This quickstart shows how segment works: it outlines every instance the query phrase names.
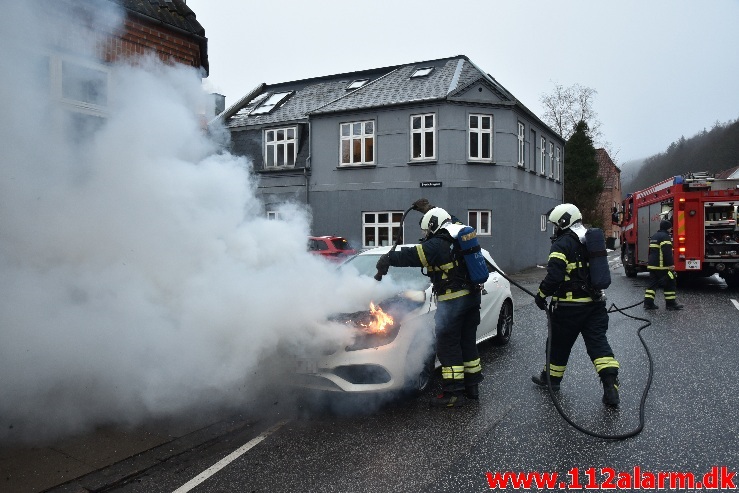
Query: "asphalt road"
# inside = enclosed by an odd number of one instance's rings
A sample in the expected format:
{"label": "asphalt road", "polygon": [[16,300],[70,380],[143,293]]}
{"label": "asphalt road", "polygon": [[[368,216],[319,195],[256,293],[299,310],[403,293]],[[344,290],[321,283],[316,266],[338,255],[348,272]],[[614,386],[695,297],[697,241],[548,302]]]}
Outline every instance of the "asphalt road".
{"label": "asphalt road", "polygon": [[[481,354],[484,376],[480,402],[458,409],[430,409],[426,403],[436,389],[421,397],[381,404],[350,399],[313,401],[274,400],[269,417],[226,437],[160,463],[104,491],[129,492],[363,492],[457,492],[490,491],[497,473],[558,473],[556,480],[538,490],[563,490],[567,485],[632,487],[641,491],[657,490],[660,472],[673,472],[674,484],[665,476],[665,490],[681,490],[682,480],[692,474],[697,481],[724,481],[724,487],[739,484],[739,408],[736,358],[739,308],[731,301],[739,299],[739,292],[727,290],[724,284],[712,278],[700,284],[678,288],[678,300],[686,306],[683,312],[645,312],[640,305],[627,312],[652,321],[641,333],[654,359],[653,382],[646,401],[644,430],[635,437],[622,440],[595,439],[569,426],[553,406],[548,392],[534,387],[529,378],[543,367],[546,317],[523,292],[513,287],[516,306],[514,333],[510,344],[503,348],[483,344]],[[602,389],[580,339],[575,346],[559,396],[564,410],[577,424],[602,434],[625,434],[639,426],[639,405],[649,374],[649,361],[636,331],[644,323],[612,312],[608,337],[621,364],[621,408],[612,411],[601,404]],[[615,252],[610,255],[614,277],[607,301],[622,307],[641,301],[648,277],[625,278]],[[516,278],[533,291],[545,273],[543,269]],[[57,491],[77,491],[68,486]]]}

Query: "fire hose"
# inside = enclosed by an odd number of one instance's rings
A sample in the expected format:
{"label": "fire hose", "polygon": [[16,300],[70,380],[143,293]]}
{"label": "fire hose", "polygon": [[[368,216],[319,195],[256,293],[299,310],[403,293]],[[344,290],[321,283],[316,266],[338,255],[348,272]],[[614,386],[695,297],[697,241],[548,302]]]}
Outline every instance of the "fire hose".
{"label": "fire hose", "polygon": [[[636,332],[643,346],[649,362],[649,369],[647,381],[641,398],[639,412],[639,425],[633,430],[624,434],[610,435],[591,431],[575,423],[563,410],[555,394],[551,384],[550,369],[550,363],[552,332],[552,323],[551,319],[553,309],[551,303],[546,311],[548,333],[546,351],[546,378],[548,391],[552,401],[559,413],[567,423],[582,433],[598,438],[604,439],[621,440],[638,435],[644,429],[646,400],[653,378],[653,360],[647,344],[641,334],[642,330],[651,325],[651,321],[628,314],[624,311],[640,305],[644,302],[643,301],[621,308],[612,303],[608,310],[608,314],[616,311],[629,318],[645,322]],[[495,269],[501,276],[532,297],[536,295],[508,277],[502,271]]]}

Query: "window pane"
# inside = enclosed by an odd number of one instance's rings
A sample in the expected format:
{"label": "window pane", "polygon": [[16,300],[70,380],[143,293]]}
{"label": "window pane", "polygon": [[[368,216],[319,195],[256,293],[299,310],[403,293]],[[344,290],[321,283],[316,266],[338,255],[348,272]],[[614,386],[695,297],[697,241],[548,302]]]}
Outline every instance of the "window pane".
{"label": "window pane", "polygon": [[276,140],[281,141],[285,140],[285,131],[284,129],[280,129],[276,131]]}
{"label": "window pane", "polygon": [[276,163],[279,166],[283,165],[285,161],[285,148],[284,144],[278,144],[276,147],[277,150]]}
{"label": "window pane", "polygon": [[425,117],[425,123],[424,127],[427,128],[433,128],[434,124],[434,116],[432,115],[428,115],[426,116]]}
{"label": "window pane", "polygon": [[473,132],[471,133],[470,134],[470,157],[474,158],[478,158],[479,157],[478,152],[478,145],[479,141],[478,134],[477,132]]}
{"label": "window pane", "polygon": [[378,214],[377,215],[377,223],[387,224],[389,221],[389,214],[387,213],[380,213]]}
{"label": "window pane", "polygon": [[371,213],[367,213],[366,215],[365,213],[365,223],[376,223],[375,214]]}
{"label": "window pane", "polygon": [[421,117],[413,117],[412,120],[412,128],[415,129],[420,129],[421,127]]}
{"label": "window pane", "polygon": [[390,243],[390,235],[389,228],[387,227],[378,227],[378,235],[379,245],[377,246],[388,246]]}
{"label": "window pane", "polygon": [[482,122],[482,128],[487,130],[491,129],[491,122],[492,118],[490,117],[483,117],[481,118]]}
{"label": "window pane", "polygon": [[415,158],[420,158],[421,156],[421,136],[419,133],[415,133],[412,137],[413,138],[412,153],[412,157]]}
{"label": "window pane", "polygon": [[[392,230],[392,237],[391,239],[393,244],[398,238],[399,232],[400,232],[400,228],[398,227],[393,227]],[[404,243],[403,242],[402,234],[399,239],[399,244],[400,244]]]}
{"label": "window pane", "polygon": [[342,164],[349,164],[350,162],[350,141],[348,140],[344,140],[341,142],[342,152],[342,156],[341,160]]}
{"label": "window pane", "polygon": [[358,163],[362,162],[361,153],[361,139],[353,139],[352,141],[353,153],[353,161],[354,163]]}
{"label": "window pane", "polygon": [[349,124],[342,124],[341,127],[341,135],[344,136],[349,136],[350,134],[350,128]]}
{"label": "window pane", "polygon": [[471,115],[470,118],[470,128],[478,128],[478,117],[474,115]]}
{"label": "window pane", "polygon": [[360,123],[354,123],[353,126],[353,135],[357,136],[362,134],[362,124]]}
{"label": "window pane", "polygon": [[295,153],[295,145],[294,143],[291,143],[287,144],[287,164],[290,165],[294,165],[295,163],[294,159]]}
{"label": "window pane", "polygon": [[478,222],[477,221],[477,212],[475,211],[470,211],[469,213],[468,224],[477,229],[479,229],[477,226]]}
{"label": "window pane", "polygon": [[489,213],[487,212],[481,212],[480,214],[481,218],[480,223],[480,227],[479,229],[481,233],[488,234],[489,232]]}
{"label": "window pane", "polygon": [[490,145],[491,139],[491,134],[487,133],[482,133],[482,159],[490,159],[491,157]]}
{"label": "window pane", "polygon": [[370,121],[365,123],[365,133],[370,135],[374,133],[374,122]]}
{"label": "window pane", "polygon": [[400,223],[400,222],[402,219],[403,214],[401,213],[393,213],[392,216],[392,222],[396,223]]}
{"label": "window pane", "polygon": [[267,131],[266,134],[266,140],[267,142],[271,142],[274,141],[274,131]]}
{"label": "window pane", "polygon": [[365,234],[365,245],[368,246],[376,246],[375,228],[373,227],[366,227],[364,228]]}
{"label": "window pane", "polygon": [[433,132],[425,132],[425,153],[424,157],[432,157],[434,153],[433,151],[434,141],[433,143],[434,136]]}
{"label": "window pane", "polygon": [[270,167],[275,165],[274,160],[274,145],[269,145],[267,146],[266,157],[266,166]]}
{"label": "window pane", "polygon": [[366,138],[365,141],[365,158],[366,162],[373,162],[374,160],[373,150],[374,148],[373,142],[373,138]]}
{"label": "window pane", "polygon": [[99,105],[107,105],[107,73],[103,71],[75,64],[67,61],[62,61],[62,93],[64,98],[72,99],[78,101]]}

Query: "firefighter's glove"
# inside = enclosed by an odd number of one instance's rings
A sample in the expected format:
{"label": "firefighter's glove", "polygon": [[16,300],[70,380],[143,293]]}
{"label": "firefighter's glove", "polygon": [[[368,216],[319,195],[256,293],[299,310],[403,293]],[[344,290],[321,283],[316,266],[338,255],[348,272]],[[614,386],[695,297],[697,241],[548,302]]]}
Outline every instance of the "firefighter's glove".
{"label": "firefighter's glove", "polygon": [[383,276],[387,275],[390,265],[390,259],[388,254],[384,254],[378,260],[376,265],[377,273]]}
{"label": "firefighter's glove", "polygon": [[548,307],[546,298],[543,297],[539,295],[537,295],[534,297],[536,305],[542,310],[547,310]]}
{"label": "firefighter's glove", "polygon": [[426,198],[422,198],[417,200],[413,203],[413,209],[420,212],[425,214],[427,212],[433,208],[434,208],[434,206],[430,204],[428,200]]}

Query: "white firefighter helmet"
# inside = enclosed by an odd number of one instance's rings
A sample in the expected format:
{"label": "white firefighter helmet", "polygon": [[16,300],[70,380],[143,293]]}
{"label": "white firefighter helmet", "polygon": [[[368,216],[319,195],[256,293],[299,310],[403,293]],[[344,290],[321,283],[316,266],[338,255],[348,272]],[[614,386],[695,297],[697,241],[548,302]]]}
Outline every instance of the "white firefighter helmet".
{"label": "white firefighter helmet", "polygon": [[579,209],[575,205],[568,203],[564,203],[553,208],[548,215],[548,220],[562,230],[566,229],[573,225],[575,222],[583,220]]}
{"label": "white firefighter helmet", "polygon": [[451,217],[449,213],[443,209],[438,207],[435,207],[426,212],[421,221],[420,226],[422,230],[435,234],[444,223],[451,221]]}

